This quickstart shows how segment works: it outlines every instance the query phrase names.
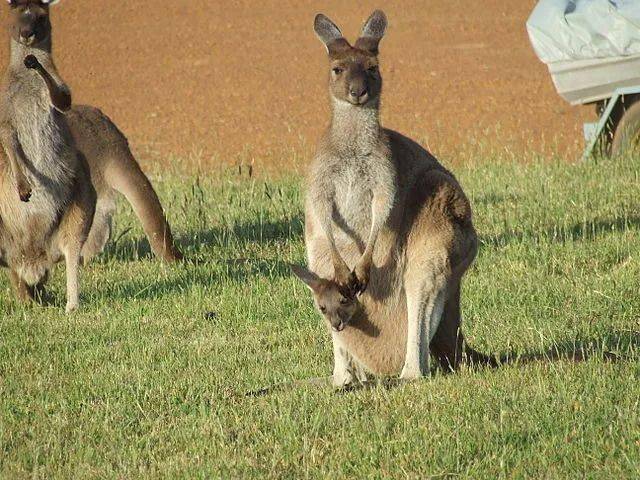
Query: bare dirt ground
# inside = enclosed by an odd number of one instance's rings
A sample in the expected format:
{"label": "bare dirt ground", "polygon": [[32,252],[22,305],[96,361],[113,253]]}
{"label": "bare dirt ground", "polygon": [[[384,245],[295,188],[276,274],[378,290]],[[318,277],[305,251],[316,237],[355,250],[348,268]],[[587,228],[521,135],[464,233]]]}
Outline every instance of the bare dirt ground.
{"label": "bare dirt ground", "polygon": [[[259,164],[288,165],[293,157],[306,158],[328,121],[326,53],[312,31],[313,16],[320,10],[338,22],[347,38],[354,39],[367,15],[381,3],[368,1],[234,0],[154,0],[150,2],[124,2],[120,0],[64,0],[54,7],[54,45],[58,66],[73,90],[76,102],[98,105],[118,123],[138,153],[149,159],[197,157],[202,163],[252,161]],[[386,125],[418,139],[437,154],[453,155],[480,140],[495,148],[520,152],[560,150],[572,159],[581,145],[581,121],[593,115],[589,107],[570,107],[556,94],[546,67],[537,60],[526,36],[525,22],[535,2],[531,0],[436,1],[401,0],[383,2],[391,26],[380,50],[385,86],[383,119]],[[6,64],[6,44],[0,52]]]}

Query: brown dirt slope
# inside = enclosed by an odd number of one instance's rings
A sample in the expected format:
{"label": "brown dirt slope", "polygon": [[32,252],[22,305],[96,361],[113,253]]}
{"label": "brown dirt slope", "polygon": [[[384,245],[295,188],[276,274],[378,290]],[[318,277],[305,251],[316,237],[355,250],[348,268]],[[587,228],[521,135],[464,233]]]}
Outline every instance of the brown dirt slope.
{"label": "brown dirt slope", "polygon": [[[55,53],[61,71],[73,89],[76,101],[102,107],[126,133],[138,152],[182,157],[199,152],[206,162],[249,160],[274,164],[286,163],[293,152],[308,154],[327,121],[325,53],[312,32],[312,21],[320,5],[308,0],[206,0],[154,0],[150,2],[124,2],[120,0],[64,0],[53,9]],[[437,153],[452,154],[475,139],[486,140],[495,148],[548,150],[556,137],[562,150],[575,154],[580,139],[580,123],[590,110],[571,107],[557,96],[545,67],[535,58],[528,41],[524,23],[535,1],[399,0],[384,2],[391,26],[382,46],[382,68],[385,79],[384,124],[416,138]],[[335,20],[348,38],[353,40],[366,16],[381,2],[322,1],[321,10]],[[1,56],[6,63],[6,44],[2,42]]]}

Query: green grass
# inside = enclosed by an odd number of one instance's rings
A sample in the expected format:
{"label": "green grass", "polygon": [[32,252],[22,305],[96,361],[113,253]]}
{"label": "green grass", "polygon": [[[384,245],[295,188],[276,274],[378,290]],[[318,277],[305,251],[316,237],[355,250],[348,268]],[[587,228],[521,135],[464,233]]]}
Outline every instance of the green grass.
{"label": "green grass", "polygon": [[379,386],[346,394],[304,385],[246,398],[243,393],[282,382],[331,373],[331,345],[306,289],[289,275],[286,263],[304,261],[300,178],[266,181],[224,175],[215,179],[156,179],[180,244],[193,262],[171,267],[154,261],[127,204],[120,205],[113,244],[83,272],[81,312],[65,317],[63,268],[57,269],[49,288],[57,302],[50,307],[21,306],[14,301],[4,276],[0,287],[0,478],[458,478],[481,479],[512,478],[639,478],[640,461],[640,160],[625,159],[574,165],[552,160],[525,166],[491,160],[456,170],[474,205],[476,225],[482,241],[479,257],[467,276],[462,300],[467,337],[477,349],[515,359],[497,370],[463,370],[451,376],[436,372],[429,380],[397,387]]}

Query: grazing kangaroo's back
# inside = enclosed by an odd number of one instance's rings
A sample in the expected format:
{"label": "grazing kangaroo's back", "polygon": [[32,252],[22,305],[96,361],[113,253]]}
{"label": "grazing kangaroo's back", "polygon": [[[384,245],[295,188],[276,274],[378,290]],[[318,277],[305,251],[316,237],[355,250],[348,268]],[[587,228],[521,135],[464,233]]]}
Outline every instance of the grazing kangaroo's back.
{"label": "grazing kangaroo's back", "polygon": [[[470,205],[455,177],[423,148],[411,140],[380,125],[379,112],[382,81],[378,65],[378,47],[387,26],[386,16],[378,10],[366,21],[360,37],[353,48],[327,16],[317,15],[314,30],[326,46],[330,62],[331,124],[320,142],[307,182],[306,221],[305,235],[310,272],[298,269],[294,272],[311,288],[317,305],[331,326],[334,349],[334,382],[340,386],[363,378],[365,371],[381,374],[401,373],[402,378],[409,379],[428,374],[429,343],[433,341],[433,352],[444,366],[456,367],[462,352],[460,325],[459,296],[461,277],[476,256],[477,240],[471,218]],[[341,301],[335,301],[337,291]]]}
{"label": "grazing kangaroo's back", "polygon": [[148,238],[153,252],[164,261],[176,261],[184,258],[175,245],[170,227],[165,216],[159,199],[151,183],[133,156],[126,138],[109,118],[98,109],[90,106],[73,106],[67,117],[70,129],[79,150],[87,160],[91,175],[91,180],[97,192],[98,198],[94,222],[83,251],[83,258],[85,263],[102,251],[110,236],[112,217],[115,212],[115,193],[119,192],[125,196],[139,219]]}
{"label": "grazing kangaroo's back", "polygon": [[78,268],[80,252],[90,228],[95,206],[95,193],[90,183],[87,166],[79,155],[64,115],[71,105],[70,92],[60,77],[51,56],[51,42],[48,4],[40,1],[20,0],[11,3],[11,57],[5,80],[0,111],[0,134],[5,157],[0,168],[0,258],[11,270],[11,278],[21,298],[33,297],[37,288],[41,287],[54,263],[64,256],[67,270],[67,312],[78,307]]}

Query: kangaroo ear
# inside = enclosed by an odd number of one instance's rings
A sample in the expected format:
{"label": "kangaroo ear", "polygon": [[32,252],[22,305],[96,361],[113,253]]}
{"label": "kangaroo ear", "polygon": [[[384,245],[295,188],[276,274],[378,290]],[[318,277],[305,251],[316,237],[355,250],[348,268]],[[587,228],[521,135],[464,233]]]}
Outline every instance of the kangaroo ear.
{"label": "kangaroo ear", "polygon": [[366,22],[362,30],[360,38],[356,42],[355,47],[360,49],[369,51],[375,55],[379,52],[378,47],[385,33],[388,24],[386,15],[380,10],[375,10]]}
{"label": "kangaroo ear", "polygon": [[40,0],[44,5],[48,5],[49,6],[57,4],[60,1],[58,0]]}
{"label": "kangaroo ear", "polygon": [[293,273],[301,280],[314,292],[318,291],[319,288],[322,282],[322,279],[312,272],[305,268],[301,266],[295,265],[291,265],[290,267]]}
{"label": "kangaroo ear", "polygon": [[339,28],[326,16],[322,14],[318,14],[315,18],[314,25],[314,30],[319,39],[322,41],[327,49],[327,52],[331,55],[343,50],[350,48],[350,44],[348,42],[343,36]]}

